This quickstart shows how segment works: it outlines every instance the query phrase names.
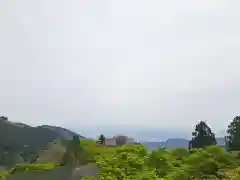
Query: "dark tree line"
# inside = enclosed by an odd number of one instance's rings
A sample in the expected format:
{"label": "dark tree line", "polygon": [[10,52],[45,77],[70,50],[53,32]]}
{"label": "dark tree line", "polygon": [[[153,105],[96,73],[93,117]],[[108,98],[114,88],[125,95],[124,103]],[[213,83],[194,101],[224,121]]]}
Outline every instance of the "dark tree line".
{"label": "dark tree line", "polygon": [[[217,143],[215,136],[215,135],[211,130],[211,129],[207,124],[205,121],[200,121],[196,126],[194,131],[192,134],[192,138],[189,143],[189,148],[203,148],[210,145],[216,145]],[[229,125],[227,131],[227,135],[225,138],[225,145],[228,150],[240,150],[240,116],[236,116]]]}
{"label": "dark tree line", "polygon": [[225,137],[226,139],[227,144],[227,148],[231,150],[240,150],[240,116],[236,116],[230,124],[229,124],[227,132],[227,136]]}

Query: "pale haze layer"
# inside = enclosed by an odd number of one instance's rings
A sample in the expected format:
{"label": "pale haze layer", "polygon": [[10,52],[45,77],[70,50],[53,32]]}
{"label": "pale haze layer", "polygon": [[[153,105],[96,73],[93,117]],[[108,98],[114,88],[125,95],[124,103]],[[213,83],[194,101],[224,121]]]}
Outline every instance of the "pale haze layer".
{"label": "pale haze layer", "polygon": [[145,131],[170,131],[175,134],[179,132],[191,135],[191,131],[199,120],[207,120],[214,132],[218,133],[226,128],[233,116],[240,115],[239,107],[240,93],[240,24],[239,0],[203,0],[199,1],[185,0],[149,0],[123,0],[119,1],[111,0],[74,0],[70,1],[54,0],[43,0],[39,1],[25,0],[18,1],[10,0],[0,0],[0,69],[0,81],[1,85],[0,102],[0,109],[1,115],[8,116],[11,121],[19,121],[33,125],[46,124],[59,125],[71,128],[88,136],[96,135],[102,132],[115,133],[114,128],[119,132],[123,132],[127,129],[132,133],[138,129]]}

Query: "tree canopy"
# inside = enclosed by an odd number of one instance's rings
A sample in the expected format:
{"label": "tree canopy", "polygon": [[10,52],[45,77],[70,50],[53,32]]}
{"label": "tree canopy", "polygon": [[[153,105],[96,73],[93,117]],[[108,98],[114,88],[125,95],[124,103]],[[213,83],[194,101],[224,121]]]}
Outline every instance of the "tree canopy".
{"label": "tree canopy", "polygon": [[202,148],[206,146],[215,145],[217,144],[214,133],[212,133],[211,128],[203,121],[201,121],[196,125],[195,130],[192,134],[192,140],[190,142],[190,148]]}
{"label": "tree canopy", "polygon": [[105,139],[106,139],[104,135],[102,134],[101,134],[98,139],[98,143],[100,144],[104,144],[105,143]]}
{"label": "tree canopy", "polygon": [[227,146],[229,150],[240,150],[240,116],[236,116],[229,125],[228,128],[227,133],[228,135],[226,136]]}

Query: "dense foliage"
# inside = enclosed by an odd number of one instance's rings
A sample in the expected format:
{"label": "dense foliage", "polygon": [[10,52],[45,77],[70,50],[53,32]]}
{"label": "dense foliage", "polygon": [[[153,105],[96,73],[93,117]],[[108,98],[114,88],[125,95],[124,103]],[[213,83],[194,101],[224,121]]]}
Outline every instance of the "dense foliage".
{"label": "dense foliage", "polygon": [[[13,165],[17,163],[34,163],[38,159],[39,155],[48,145],[50,143],[59,139],[63,141],[67,140],[74,135],[77,134],[68,130],[63,128],[51,126],[40,126],[34,127],[21,123],[17,123],[9,121],[7,117],[3,116],[0,116],[0,130],[1,134],[0,139],[0,166],[9,166]],[[78,135],[78,137],[83,138],[82,136]]]}
{"label": "dense foliage", "polygon": [[3,148],[7,151],[10,152],[19,152],[24,151],[31,152],[42,148],[47,145],[47,143],[51,142],[58,138],[59,134],[49,129],[40,127],[23,126],[21,123],[20,125],[17,123],[13,123],[7,120],[7,118],[1,121],[2,117],[0,120],[0,130],[1,134],[0,139],[0,149]]}
{"label": "dense foliage", "polygon": [[227,133],[228,133],[227,137],[226,137],[228,148],[231,150],[240,150],[240,116],[236,116],[233,120],[228,127]]}
{"label": "dense foliage", "polygon": [[11,168],[9,170],[2,172],[0,172],[0,178],[4,178],[12,174],[25,172],[26,171],[34,171],[46,169],[52,169],[57,167],[57,165],[53,164],[17,164],[15,165]]}
{"label": "dense foliage", "polygon": [[101,155],[106,154],[111,154],[115,149],[114,147],[110,147],[99,144],[95,141],[93,140],[83,139],[78,142],[73,140],[74,141],[70,142],[66,152],[63,158],[61,163],[62,165],[71,164],[84,165],[88,163],[95,162],[96,162],[96,157],[101,154]]}
{"label": "dense foliage", "polygon": [[[209,146],[205,148],[193,149],[190,150],[182,148],[172,149],[174,150],[168,150],[164,148],[160,148],[149,153],[146,150],[142,145],[126,145],[121,147],[115,148],[114,152],[107,154],[98,155],[96,160],[99,167],[99,174],[101,179],[120,179],[125,180],[129,179],[150,180],[173,180],[205,179],[209,179],[209,180],[225,178],[226,179],[231,179],[229,172],[231,171],[238,175],[237,166],[238,168],[237,158],[232,154],[217,146]],[[85,179],[91,179],[94,177],[85,177]]]}
{"label": "dense foliage", "polygon": [[[33,151],[27,150],[16,153],[14,148],[4,144],[0,147],[0,155],[1,153],[0,163],[10,165],[16,162],[22,163],[22,161],[30,163],[43,162],[51,161],[57,164],[66,165],[72,164],[73,166],[85,165],[92,162],[99,171],[100,179],[119,180],[198,180],[202,179],[209,180],[227,179],[236,180],[240,179],[240,145],[240,116],[236,116],[228,127],[226,139],[227,148],[222,148],[217,145],[215,136],[206,122],[200,121],[196,126],[192,135],[192,139],[189,144],[189,149],[183,148],[168,149],[161,147],[150,152],[143,146],[139,144],[126,144],[130,142],[127,136],[116,136],[117,146],[106,146],[103,142],[105,138],[104,135],[99,136],[99,141],[84,139],[79,139],[79,136],[74,135],[72,140],[52,144],[44,151]],[[49,168],[56,168],[55,164],[18,164],[0,174],[0,177],[5,177],[11,174],[28,171],[32,171]],[[0,121],[6,128],[12,126],[3,116]],[[85,177],[85,179],[94,179],[97,177]],[[49,158],[49,156],[54,157],[54,161]],[[18,126],[14,125],[14,128],[19,128]],[[28,127],[23,128],[28,131]]]}
{"label": "dense foliage", "polygon": [[193,148],[202,148],[206,146],[212,145],[216,145],[217,144],[214,133],[212,133],[211,128],[203,121],[199,121],[201,122],[197,124],[195,128],[195,130],[192,134],[193,137],[191,141],[190,142],[190,147]]}
{"label": "dense foliage", "polygon": [[[171,149],[159,148],[149,153],[143,145],[126,145],[115,147],[109,147],[102,145],[96,144],[96,142],[89,140],[81,141],[78,148],[81,147],[81,152],[77,158],[83,160],[85,157],[85,163],[90,162],[96,162],[99,168],[99,175],[101,179],[115,179],[126,180],[131,179],[148,180],[179,180],[210,179],[208,180],[221,179],[229,179],[240,178],[238,166],[239,166],[239,154],[234,154],[216,145],[217,144],[214,133],[212,133],[211,128],[204,121],[200,121],[195,128],[189,149],[181,148]],[[95,179],[92,177],[85,177],[85,179]],[[83,156],[79,157],[81,153]],[[237,142],[236,140],[232,142]],[[234,131],[235,134],[238,134]]]}

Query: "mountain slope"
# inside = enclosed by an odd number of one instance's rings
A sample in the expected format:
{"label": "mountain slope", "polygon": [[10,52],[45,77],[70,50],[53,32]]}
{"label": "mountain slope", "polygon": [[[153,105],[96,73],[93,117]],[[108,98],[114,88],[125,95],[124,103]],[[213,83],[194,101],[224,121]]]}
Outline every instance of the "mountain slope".
{"label": "mountain slope", "polygon": [[1,134],[0,139],[0,146],[6,148],[6,146],[9,151],[15,151],[15,150],[19,151],[23,151],[26,149],[37,149],[44,146],[46,142],[50,142],[58,138],[58,134],[48,129],[39,127],[19,126],[18,124],[16,125],[13,123],[6,121],[0,121],[0,130]]}
{"label": "mountain slope", "polygon": [[162,142],[140,142],[144,147],[151,151],[156,149],[160,147]]}
{"label": "mountain slope", "polygon": [[[64,131],[62,131],[52,130],[55,128],[47,128],[43,126],[33,127],[30,126],[22,123],[16,123],[6,120],[4,120],[0,119],[0,147],[3,151],[12,152],[30,151],[41,150],[45,148],[45,147],[48,143],[60,138],[64,140],[69,140],[70,136],[77,133],[75,133],[70,131],[66,129],[62,128]],[[57,128],[57,129],[61,129],[61,128]],[[61,133],[64,132],[66,133]]]}
{"label": "mountain slope", "polygon": [[42,164],[47,163],[51,163],[60,164],[63,157],[66,151],[66,148],[57,143],[49,143],[45,150],[43,150],[40,154],[39,152],[39,156],[36,162],[37,163]]}
{"label": "mountain slope", "polygon": [[181,147],[188,148],[189,142],[189,140],[178,138],[171,138],[173,139],[169,139],[165,141],[161,144],[162,146],[168,148],[172,148]]}
{"label": "mountain slope", "polygon": [[59,134],[59,136],[60,136],[65,139],[67,140],[71,140],[73,136],[77,136],[81,139],[86,138],[76,133],[65,128],[60,127],[56,126],[42,125],[43,126],[38,126],[41,127],[46,128],[51,130]]}

